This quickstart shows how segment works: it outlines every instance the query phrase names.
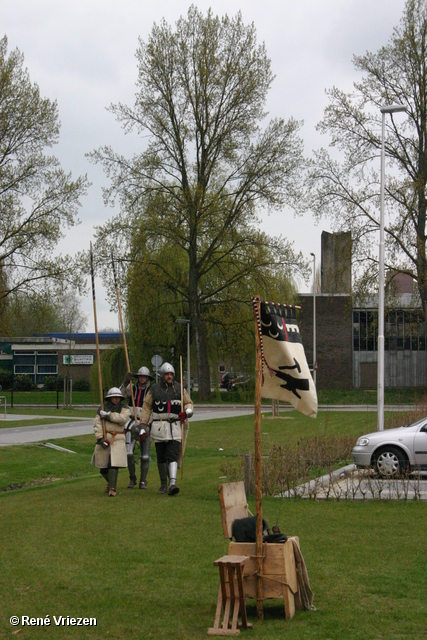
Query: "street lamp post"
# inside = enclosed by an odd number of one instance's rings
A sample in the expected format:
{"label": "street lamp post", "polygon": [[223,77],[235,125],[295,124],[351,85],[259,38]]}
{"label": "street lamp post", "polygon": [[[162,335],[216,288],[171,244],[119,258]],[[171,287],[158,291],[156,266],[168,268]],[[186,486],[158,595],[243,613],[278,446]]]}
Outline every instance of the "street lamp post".
{"label": "street lamp post", "polygon": [[190,362],[190,320],[183,318],[178,318],[174,321],[177,323],[186,324],[187,326],[187,390],[189,396],[190,394],[191,385]]}
{"label": "street lamp post", "polygon": [[381,153],[381,171],[380,194],[380,231],[379,254],[379,282],[378,305],[378,357],[377,380],[377,431],[384,431],[384,326],[385,304],[385,246],[384,241],[385,237],[384,222],[385,160],[385,113],[391,114],[406,111],[405,105],[395,104],[383,107],[380,110],[382,114]]}
{"label": "street lamp post", "polygon": [[313,258],[313,379],[315,387],[316,385],[316,369],[317,365],[316,360],[317,362],[316,345],[316,272],[315,267],[316,259],[315,254],[311,252],[310,254]]}

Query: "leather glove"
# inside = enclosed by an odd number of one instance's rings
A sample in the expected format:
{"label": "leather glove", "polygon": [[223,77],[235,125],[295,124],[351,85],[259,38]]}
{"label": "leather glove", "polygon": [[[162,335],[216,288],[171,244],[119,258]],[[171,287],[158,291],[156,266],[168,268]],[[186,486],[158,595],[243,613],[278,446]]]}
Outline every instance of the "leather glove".
{"label": "leather glove", "polygon": [[178,415],[181,422],[183,422],[187,419],[187,415],[185,411],[180,411]]}
{"label": "leather glove", "polygon": [[132,380],[133,378],[133,373],[131,372],[127,372],[125,376],[124,382],[127,386]]}
{"label": "leather glove", "polygon": [[101,410],[99,414],[102,420],[103,419],[109,419],[110,415],[111,412],[108,412]]}
{"label": "leather glove", "polygon": [[97,443],[105,449],[109,447],[109,443],[102,438],[99,438],[97,441]]}

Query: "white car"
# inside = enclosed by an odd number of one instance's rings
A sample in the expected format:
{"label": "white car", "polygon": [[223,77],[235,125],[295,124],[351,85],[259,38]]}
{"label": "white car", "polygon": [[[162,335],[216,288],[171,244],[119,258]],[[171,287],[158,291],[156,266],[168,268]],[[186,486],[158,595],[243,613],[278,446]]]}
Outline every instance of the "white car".
{"label": "white car", "polygon": [[354,464],[359,468],[375,468],[383,478],[394,478],[415,470],[427,470],[427,418],[423,418],[414,423],[397,428],[374,432],[363,436],[358,439],[352,450]]}

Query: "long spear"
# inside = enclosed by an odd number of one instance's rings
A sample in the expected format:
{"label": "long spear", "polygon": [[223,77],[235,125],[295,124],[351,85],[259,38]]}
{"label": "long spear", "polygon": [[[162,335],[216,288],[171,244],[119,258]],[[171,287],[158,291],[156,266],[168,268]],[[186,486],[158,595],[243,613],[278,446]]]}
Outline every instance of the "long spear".
{"label": "long spear", "polygon": [[[128,373],[130,373],[130,367],[127,346],[126,338],[121,307],[120,300],[119,291],[116,274],[114,259],[113,254],[113,250],[111,250],[111,257],[115,288],[117,297],[119,313],[120,317],[122,332],[125,353],[127,368]],[[133,409],[135,423],[137,419],[135,403],[133,391],[133,384],[130,380],[130,388],[131,398]]]}
{"label": "long spear", "polygon": [[[101,410],[103,411],[104,407],[103,400],[103,394],[101,372],[100,352],[99,347],[98,331],[97,322],[96,305],[95,286],[94,273],[93,260],[92,243],[90,243],[90,265],[91,271],[92,291],[93,297],[94,319],[96,346],[97,357],[98,373],[99,388],[100,396]],[[101,419],[102,423],[104,441],[106,441],[106,428],[104,419]]]}

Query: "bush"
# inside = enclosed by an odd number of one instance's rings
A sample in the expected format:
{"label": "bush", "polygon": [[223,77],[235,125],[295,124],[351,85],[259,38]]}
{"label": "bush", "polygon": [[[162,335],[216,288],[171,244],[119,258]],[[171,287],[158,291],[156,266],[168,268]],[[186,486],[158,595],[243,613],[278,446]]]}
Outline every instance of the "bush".
{"label": "bush", "polygon": [[46,376],[43,389],[47,391],[54,391],[63,389],[63,377],[61,376]]}
{"label": "bush", "polygon": [[89,391],[90,389],[90,385],[89,381],[83,378],[73,380],[73,391]]}
{"label": "bush", "polygon": [[[294,491],[299,484],[306,482],[319,475],[327,474],[341,464],[346,464],[351,458],[351,450],[358,438],[348,435],[332,435],[302,438],[295,444],[273,446],[269,452],[263,456],[262,469],[262,489],[263,495],[276,495],[285,491]],[[227,482],[243,481],[245,477],[245,457],[243,456],[235,463],[226,460],[221,466],[221,472],[227,476]],[[255,492],[255,464],[251,468],[251,494]],[[256,460],[253,454],[251,459]]]}
{"label": "bush", "polygon": [[12,385],[13,375],[11,371],[3,370],[5,369],[0,369],[0,384],[3,390],[10,389]]}
{"label": "bush", "polygon": [[13,386],[15,391],[30,391],[35,389],[35,385],[32,379],[29,375],[23,374],[19,374],[14,377]]}

